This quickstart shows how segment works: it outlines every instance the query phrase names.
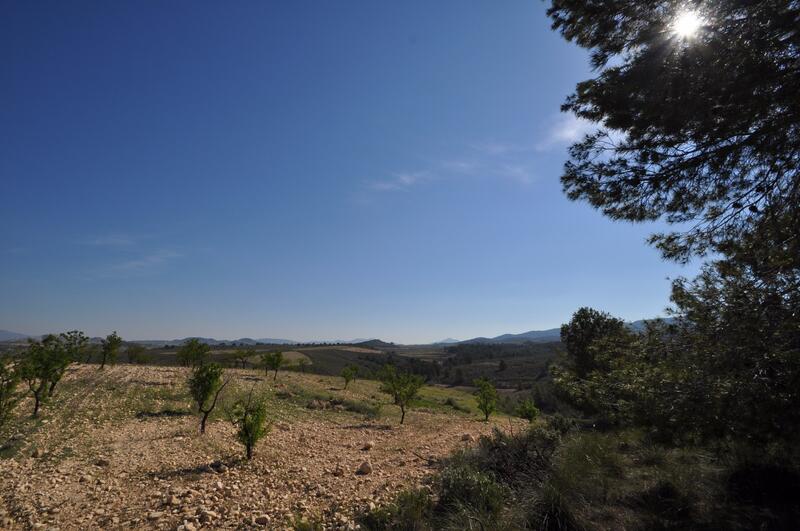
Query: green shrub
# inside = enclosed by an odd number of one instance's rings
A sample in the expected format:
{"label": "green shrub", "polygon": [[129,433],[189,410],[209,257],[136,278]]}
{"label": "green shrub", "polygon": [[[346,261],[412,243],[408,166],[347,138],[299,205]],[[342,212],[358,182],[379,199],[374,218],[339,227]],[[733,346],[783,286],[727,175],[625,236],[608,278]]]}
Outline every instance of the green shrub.
{"label": "green shrub", "polygon": [[527,501],[525,507],[516,512],[525,520],[518,526],[521,528],[542,531],[582,531],[586,528],[579,523],[579,519],[573,512],[573,507],[565,498],[560,491],[547,482],[535,492],[531,499]]}
{"label": "green shrub", "polygon": [[612,435],[593,433],[579,433],[568,439],[562,444],[554,458],[550,483],[563,494],[568,493],[572,496],[579,496],[586,500],[598,502],[607,502],[613,499],[624,480],[625,464],[619,450],[616,438]]}
{"label": "green shrub", "polygon": [[439,505],[445,510],[455,510],[466,507],[471,508],[480,513],[495,515],[502,509],[505,492],[491,476],[465,464],[452,464],[444,469],[438,479],[438,485]]}
{"label": "green shrub", "polygon": [[467,460],[474,468],[490,473],[499,481],[512,487],[535,485],[544,482],[550,469],[552,457],[561,442],[560,434],[539,426],[533,426],[514,436],[496,428],[489,437],[481,437],[475,447],[457,456],[458,458]]}
{"label": "green shrub", "polygon": [[427,489],[415,489],[401,492],[393,502],[358,515],[357,520],[363,529],[374,531],[392,530],[397,531],[426,531],[434,528],[432,524],[434,503]]}
{"label": "green shrub", "polygon": [[546,422],[548,429],[564,435],[574,430],[576,426],[575,422],[571,419],[559,413],[556,413],[546,418]]}
{"label": "green shrub", "polygon": [[539,415],[539,410],[531,399],[525,399],[518,405],[517,410],[517,414],[519,417],[528,420],[531,424]]}
{"label": "green shrub", "polygon": [[457,411],[468,413],[472,412],[469,408],[460,404],[452,397],[448,397],[444,402],[444,405],[448,406],[452,408]]}

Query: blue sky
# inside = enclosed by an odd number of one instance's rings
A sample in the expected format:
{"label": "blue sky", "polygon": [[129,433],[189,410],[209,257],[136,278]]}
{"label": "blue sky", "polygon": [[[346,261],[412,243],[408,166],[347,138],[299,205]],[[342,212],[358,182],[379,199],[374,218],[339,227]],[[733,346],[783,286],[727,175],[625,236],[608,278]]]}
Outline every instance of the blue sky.
{"label": "blue sky", "polygon": [[96,336],[116,329],[126,338],[172,338],[190,335],[306,339],[370,337],[409,343],[556,327],[580,306],[590,305],[631,320],[658,315],[668,303],[669,278],[695,272],[664,261],[643,240],[659,226],[613,223],[585,204],[568,202],[558,182],[568,144],[586,131],[586,125],[559,113],[559,106],[577,82],[590,76],[586,53],[551,32],[542,1],[363,2],[8,2],[2,6],[0,109],[0,328],[32,334],[78,328]]}

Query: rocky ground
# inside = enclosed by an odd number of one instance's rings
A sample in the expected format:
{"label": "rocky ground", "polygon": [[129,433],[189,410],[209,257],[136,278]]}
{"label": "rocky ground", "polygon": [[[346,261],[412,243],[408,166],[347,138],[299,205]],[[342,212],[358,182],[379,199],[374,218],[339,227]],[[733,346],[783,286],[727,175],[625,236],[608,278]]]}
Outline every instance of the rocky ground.
{"label": "rocky ground", "polygon": [[[6,441],[0,453],[0,529],[208,529],[289,528],[300,519],[322,522],[329,529],[354,529],[353,516],[357,511],[390,500],[400,489],[422,482],[434,469],[436,461],[496,426],[510,427],[510,419],[499,418],[489,423],[480,422],[471,397],[461,391],[427,388],[419,406],[407,415],[405,426],[398,425],[399,415],[373,382],[359,380],[343,392],[341,379],[281,371],[276,382],[260,373],[243,370],[228,370],[234,381],[226,390],[230,396],[252,387],[270,393],[272,430],[256,449],[254,459],[247,462],[221,407],[204,435],[198,434],[198,418],[193,414],[185,386],[188,369],[121,365],[99,371],[96,366],[78,366],[71,369],[38,420],[29,419],[29,403],[19,405],[18,419],[0,441]],[[447,399],[463,408],[474,412],[461,412],[445,404]]]}

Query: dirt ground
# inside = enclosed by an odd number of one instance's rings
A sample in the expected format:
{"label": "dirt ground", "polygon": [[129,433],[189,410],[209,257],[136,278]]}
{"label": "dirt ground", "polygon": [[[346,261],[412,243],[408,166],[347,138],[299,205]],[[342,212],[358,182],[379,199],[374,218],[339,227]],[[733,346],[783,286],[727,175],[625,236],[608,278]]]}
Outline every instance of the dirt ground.
{"label": "dirt ground", "polygon": [[[404,426],[398,424],[397,408],[378,392],[376,382],[356,381],[347,392],[340,389],[341,379],[281,371],[276,382],[254,371],[228,370],[235,382],[227,389],[232,394],[252,386],[270,393],[272,431],[258,444],[252,461],[243,460],[243,449],[235,439],[233,426],[220,414],[211,420],[206,434],[201,436],[185,387],[189,369],[119,365],[99,371],[96,366],[78,366],[71,369],[38,420],[29,419],[31,405],[24,401],[18,408],[19,420],[0,440],[6,441],[0,461],[0,527],[11,529],[207,529],[289,528],[297,518],[319,519],[329,529],[354,528],[353,515],[360,510],[392,499],[399,489],[421,483],[434,469],[436,461],[496,427],[507,428],[512,424],[508,417],[480,423],[478,413],[462,413],[437,404],[448,397],[468,406],[471,397],[464,393],[430,388],[424,404],[408,413]],[[354,403],[385,404],[377,414],[350,411],[343,405],[327,408],[322,396],[333,396]],[[370,463],[371,473],[356,473],[365,461]],[[310,402],[323,403],[326,409],[308,409]]]}

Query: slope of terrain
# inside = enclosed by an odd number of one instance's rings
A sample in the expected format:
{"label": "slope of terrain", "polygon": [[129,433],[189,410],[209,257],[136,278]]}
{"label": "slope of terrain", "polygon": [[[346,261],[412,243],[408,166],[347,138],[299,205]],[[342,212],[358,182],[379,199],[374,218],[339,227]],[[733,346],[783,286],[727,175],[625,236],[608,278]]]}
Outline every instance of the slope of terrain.
{"label": "slope of terrain", "polygon": [[[252,389],[269,394],[271,431],[256,449],[254,460],[247,462],[221,407],[202,437],[198,432],[198,417],[194,415],[185,384],[189,370],[184,368],[119,365],[102,370],[93,365],[72,366],[39,420],[29,419],[30,405],[28,399],[18,406],[11,428],[0,437],[3,473],[0,477],[0,527],[12,529],[242,529],[262,527],[281,528],[300,518],[320,519],[331,528],[351,529],[354,512],[391,499],[399,489],[418,484],[432,472],[432,464],[468,440],[499,426],[512,426],[512,420],[502,417],[488,423],[480,422],[472,396],[458,390],[426,386],[415,409],[408,414],[404,426],[398,425],[399,413],[373,381],[356,381],[344,392],[340,378],[281,372],[276,382],[257,371],[228,369],[233,382],[226,390],[229,397]],[[371,462],[372,472],[361,476],[355,472],[364,461]]]}

